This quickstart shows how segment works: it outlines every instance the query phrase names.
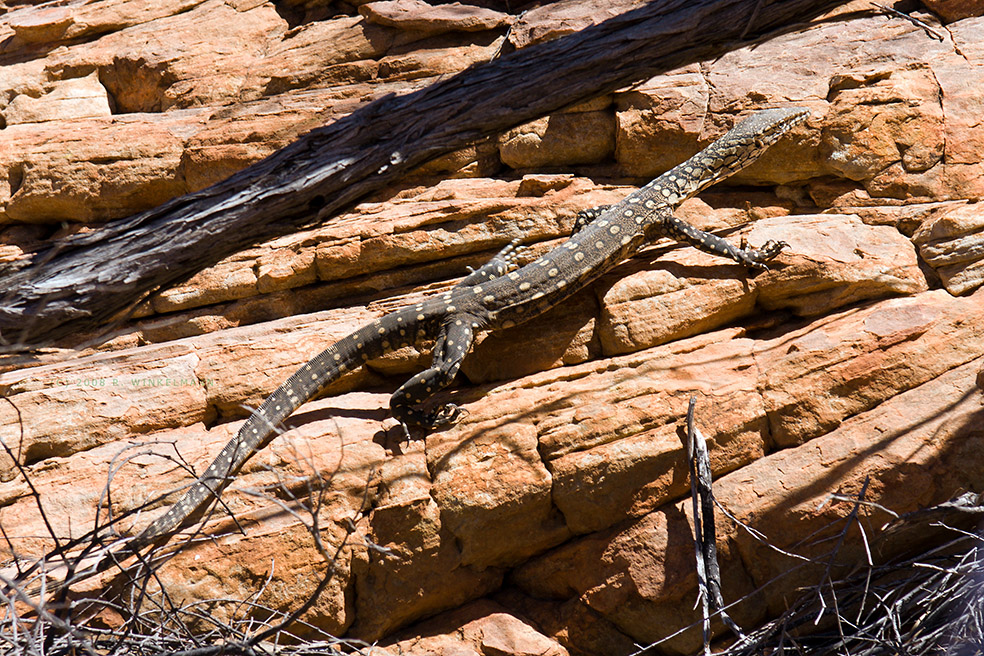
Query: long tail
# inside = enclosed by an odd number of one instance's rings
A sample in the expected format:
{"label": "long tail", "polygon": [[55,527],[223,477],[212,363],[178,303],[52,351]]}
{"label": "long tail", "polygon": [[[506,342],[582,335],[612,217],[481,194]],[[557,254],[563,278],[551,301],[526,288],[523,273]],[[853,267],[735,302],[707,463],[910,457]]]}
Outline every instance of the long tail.
{"label": "long tail", "polygon": [[395,327],[398,312],[359,330],[333,344],[310,360],[283,383],[257,408],[183,497],[130,541],[126,550],[135,552],[178,530],[197,517],[228,485],[248,460],[277,436],[279,424],[301,406],[319,394],[325,387],[339,378],[346,372],[359,366],[366,360],[380,356],[394,347],[387,339]]}
{"label": "long tail", "polygon": [[[434,308],[419,306],[397,311],[363,327],[333,344],[310,360],[275,390],[247,420],[183,497],[136,536],[84,558],[85,563],[75,563],[73,575],[65,581],[45,583],[44,588],[49,592],[53,592],[107,570],[114,564],[133,556],[198,518],[229,484],[247,461],[277,436],[279,424],[302,405],[316,396],[327,386],[348,371],[359,367],[366,361],[380,356],[415,340],[417,330],[410,334],[410,325],[420,328],[419,313],[431,315]],[[36,584],[27,587],[27,596],[36,596],[43,586]],[[23,573],[28,576],[39,568],[46,559]]]}

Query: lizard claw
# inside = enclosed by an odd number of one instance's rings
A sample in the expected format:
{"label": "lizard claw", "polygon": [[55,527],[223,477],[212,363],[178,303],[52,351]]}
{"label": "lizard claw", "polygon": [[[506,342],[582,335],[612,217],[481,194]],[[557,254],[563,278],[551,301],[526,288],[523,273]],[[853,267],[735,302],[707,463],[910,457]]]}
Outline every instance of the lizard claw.
{"label": "lizard claw", "polygon": [[769,270],[769,268],[765,263],[773,259],[780,254],[781,251],[790,245],[783,241],[768,240],[760,249],[743,249],[739,251],[739,261],[747,266],[762,270]]}
{"label": "lizard claw", "polygon": [[448,403],[434,409],[427,417],[428,428],[434,429],[452,425],[460,419],[463,413],[457,405]]}

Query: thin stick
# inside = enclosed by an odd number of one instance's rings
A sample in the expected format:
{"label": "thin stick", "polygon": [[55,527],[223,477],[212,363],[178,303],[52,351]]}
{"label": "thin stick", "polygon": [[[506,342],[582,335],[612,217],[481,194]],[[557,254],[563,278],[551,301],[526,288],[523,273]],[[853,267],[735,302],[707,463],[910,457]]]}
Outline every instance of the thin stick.
{"label": "thin stick", "polygon": [[885,6],[875,2],[872,2],[873,5],[884,11],[906,20],[921,28],[934,38],[942,42],[945,41],[945,37],[936,30],[926,23],[908,14],[899,11],[891,7]]}
{"label": "thin stick", "polygon": [[697,568],[704,615],[704,652],[710,654],[710,630],[708,607],[713,613],[718,614],[726,626],[741,640],[745,639],[744,633],[726,612],[721,589],[721,578],[716,547],[716,533],[714,521],[715,500],[712,489],[712,476],[706,440],[695,424],[694,415],[697,397],[691,397],[687,415],[687,445],[694,516],[695,547],[697,552]]}

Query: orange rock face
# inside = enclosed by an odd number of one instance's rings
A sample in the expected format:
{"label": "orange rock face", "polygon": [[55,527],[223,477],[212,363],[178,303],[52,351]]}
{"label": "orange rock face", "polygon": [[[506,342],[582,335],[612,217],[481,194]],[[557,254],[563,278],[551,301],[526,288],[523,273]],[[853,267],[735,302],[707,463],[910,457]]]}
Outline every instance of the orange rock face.
{"label": "orange rock face", "polygon": [[[753,527],[784,552],[825,561],[852,504],[841,500],[865,490],[868,539],[891,517],[984,489],[984,205],[984,23],[978,3],[964,2],[947,17],[942,42],[898,17],[845,14],[538,119],[425,165],[398,185],[317,227],[246,250],[145,301],[107,340],[84,334],[57,350],[0,356],[0,434],[11,453],[0,455],[0,517],[10,557],[34,558],[55,546],[23,475],[33,482],[48,521],[60,540],[82,536],[97,518],[151,505],[116,528],[137,531],[167,506],[235,433],[248,411],[325,346],[388,311],[441,291],[517,237],[536,255],[563,242],[578,210],[615,201],[718,137],[743,112],[783,103],[810,107],[812,116],[752,167],[680,207],[680,218],[756,246],[772,238],[790,244],[768,272],[757,273],[683,245],[659,242],[531,323],[480,337],[453,391],[443,394],[467,410],[457,426],[408,440],[388,412],[389,393],[427,363],[429,344],[403,349],[349,374],[291,418],[282,435],[246,465],[197,539],[161,567],[148,592],[189,610],[207,599],[209,616],[251,630],[267,616],[242,604],[289,613],[317,588],[334,556],[332,579],[294,630],[381,642],[374,654],[623,654],[655,641],[664,654],[698,650],[696,588],[685,454],[679,435],[690,396],[698,397],[697,422],[708,439],[717,499],[734,519]],[[13,260],[71,222],[77,230],[142,210],[224,178],[289,143],[298,135],[388,93],[407,93],[477,62],[582,28],[639,3],[561,2],[517,14],[459,3],[431,5],[421,0],[288,5],[253,1],[109,0],[44,8],[8,2],[0,23],[0,261]],[[731,613],[746,628],[781,613],[787,600],[825,574],[777,552],[721,514],[717,521],[726,602],[762,588]],[[838,551],[836,567],[847,569],[868,557],[858,531]],[[85,584],[87,593],[114,594],[112,573]],[[184,618],[197,631],[212,627],[189,613]]]}

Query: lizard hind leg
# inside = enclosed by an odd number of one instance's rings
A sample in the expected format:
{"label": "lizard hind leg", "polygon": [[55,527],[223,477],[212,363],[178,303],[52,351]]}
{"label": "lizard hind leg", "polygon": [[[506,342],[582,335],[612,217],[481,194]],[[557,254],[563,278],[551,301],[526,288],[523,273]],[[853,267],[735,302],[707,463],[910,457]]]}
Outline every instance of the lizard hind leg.
{"label": "lizard hind leg", "polygon": [[451,425],[459,419],[462,411],[454,404],[443,404],[430,409],[425,408],[426,401],[437,392],[449,386],[454,379],[465,356],[473,343],[475,329],[478,325],[474,318],[466,315],[455,315],[444,325],[434,348],[432,364],[429,368],[415,375],[392,395],[390,403],[393,416],[404,425],[411,424],[431,429]]}

